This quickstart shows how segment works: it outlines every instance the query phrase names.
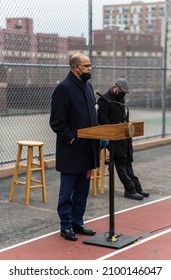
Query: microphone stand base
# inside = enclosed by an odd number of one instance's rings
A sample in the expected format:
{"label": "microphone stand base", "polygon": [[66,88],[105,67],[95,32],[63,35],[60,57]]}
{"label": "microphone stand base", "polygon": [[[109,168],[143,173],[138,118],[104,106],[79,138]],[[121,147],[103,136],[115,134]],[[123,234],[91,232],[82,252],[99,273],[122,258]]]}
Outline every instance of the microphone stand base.
{"label": "microphone stand base", "polygon": [[110,238],[106,238],[105,235],[105,233],[101,233],[101,234],[92,237],[87,240],[83,241],[84,243],[94,245],[106,247],[118,249],[120,249],[135,242],[141,238],[141,236],[131,236],[129,235],[117,234]]}

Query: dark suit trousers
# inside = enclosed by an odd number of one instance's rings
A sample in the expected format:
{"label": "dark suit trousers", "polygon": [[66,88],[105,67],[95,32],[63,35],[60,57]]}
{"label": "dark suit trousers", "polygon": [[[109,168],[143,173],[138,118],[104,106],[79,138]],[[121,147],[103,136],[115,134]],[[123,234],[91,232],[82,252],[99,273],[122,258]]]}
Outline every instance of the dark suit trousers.
{"label": "dark suit trousers", "polygon": [[84,212],[85,212],[88,193],[89,193],[90,180],[91,179],[86,177],[86,173],[84,172],[85,173],[71,174],[61,173],[60,189],[59,194],[57,210],[58,213],[61,221],[61,229],[71,229],[73,224],[79,225],[83,225],[84,224],[83,219]]}

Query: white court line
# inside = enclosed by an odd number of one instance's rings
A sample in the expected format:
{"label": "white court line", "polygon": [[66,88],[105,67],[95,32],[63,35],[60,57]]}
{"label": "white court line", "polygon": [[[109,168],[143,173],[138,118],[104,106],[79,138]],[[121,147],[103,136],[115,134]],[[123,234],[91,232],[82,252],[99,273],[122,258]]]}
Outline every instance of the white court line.
{"label": "white court line", "polygon": [[[165,197],[157,200],[145,203],[141,205],[135,206],[125,209],[115,212],[115,214],[118,214],[133,210],[139,208],[147,206],[155,203],[160,202],[164,200],[169,199],[171,198],[171,194],[170,196]],[[105,218],[109,216],[109,214],[106,214],[106,215],[98,217],[99,218],[95,218],[91,220],[85,222],[85,223],[89,223],[90,222],[99,220]]]}
{"label": "white court line", "polygon": [[128,250],[147,242],[160,236],[168,233],[171,232],[171,229],[167,229],[169,230],[166,230],[157,234],[154,235],[150,237],[146,238],[141,241],[137,241],[137,243],[135,243],[129,246],[119,250],[120,251],[115,251],[106,255],[103,256],[103,257],[96,259],[99,260],[103,260],[109,258],[113,256],[121,253]]}
{"label": "white court line", "polygon": [[45,235],[40,236],[36,238],[31,239],[17,244],[12,246],[10,246],[0,250],[0,253],[14,248],[24,245],[28,243],[30,243],[37,240],[42,239],[42,238],[50,236],[59,232],[59,230],[57,231],[55,231]]}
{"label": "white court line", "polygon": [[[40,236],[23,242],[17,244],[12,246],[7,247],[3,249],[0,249],[0,253],[17,247],[27,244],[40,239],[50,236],[59,232],[61,231],[59,230],[57,231],[51,232],[51,233]],[[126,209],[116,212],[115,214],[118,214],[129,211],[142,207],[144,207],[148,205],[154,204],[155,203],[160,202],[164,200],[169,199],[171,198],[171,196],[169,196],[153,201],[140,205],[136,206]],[[109,216],[110,215],[106,215],[96,218],[90,220],[85,222],[86,223],[87,223],[99,220]],[[118,251],[121,252],[121,251],[122,250]]]}

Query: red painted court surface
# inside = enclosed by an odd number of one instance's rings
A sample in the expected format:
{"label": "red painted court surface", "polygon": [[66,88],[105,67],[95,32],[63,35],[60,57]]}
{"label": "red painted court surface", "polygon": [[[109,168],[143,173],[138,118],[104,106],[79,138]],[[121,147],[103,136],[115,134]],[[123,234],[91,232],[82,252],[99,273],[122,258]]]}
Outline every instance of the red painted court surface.
{"label": "red painted court surface", "polygon": [[[54,232],[48,235],[37,238],[12,247],[7,248],[0,251],[0,259],[3,260],[95,260],[99,259],[114,260],[171,260],[171,196],[170,196],[163,199],[115,213],[115,233],[130,236],[139,236],[138,241],[132,243],[120,249],[111,248],[105,246],[88,244],[84,242],[90,238],[82,235],[78,235],[78,241],[74,242],[65,240],[60,236],[59,232]],[[109,216],[104,216],[86,223],[87,227],[97,230],[97,236],[104,232],[109,232]]]}

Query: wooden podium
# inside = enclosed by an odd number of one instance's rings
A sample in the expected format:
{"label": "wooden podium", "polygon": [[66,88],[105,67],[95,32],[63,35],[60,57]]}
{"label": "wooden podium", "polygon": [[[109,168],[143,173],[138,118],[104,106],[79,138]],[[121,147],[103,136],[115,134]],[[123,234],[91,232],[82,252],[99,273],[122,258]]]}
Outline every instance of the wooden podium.
{"label": "wooden podium", "polygon": [[[119,249],[128,245],[138,240],[141,236],[132,236],[120,234],[115,234],[115,220],[114,197],[114,147],[112,144],[109,155],[110,160],[109,161],[109,231],[106,237],[107,233],[102,233],[84,241],[84,243]],[[113,141],[126,139],[134,137],[143,136],[144,134],[144,122],[139,121],[137,122],[133,121],[133,122],[118,124],[113,125],[109,124],[102,125],[80,129],[79,129],[77,134],[78,138],[99,139],[108,139],[109,141]]]}

